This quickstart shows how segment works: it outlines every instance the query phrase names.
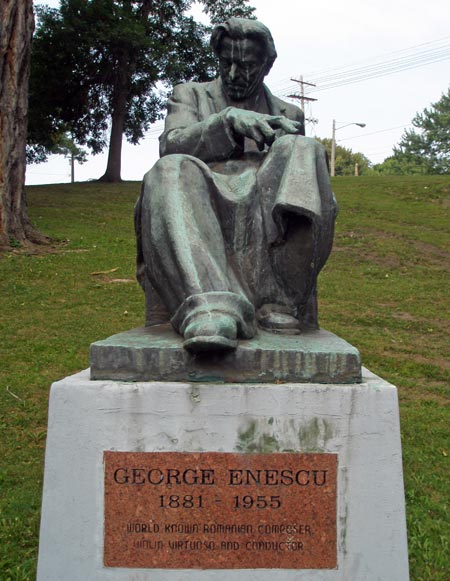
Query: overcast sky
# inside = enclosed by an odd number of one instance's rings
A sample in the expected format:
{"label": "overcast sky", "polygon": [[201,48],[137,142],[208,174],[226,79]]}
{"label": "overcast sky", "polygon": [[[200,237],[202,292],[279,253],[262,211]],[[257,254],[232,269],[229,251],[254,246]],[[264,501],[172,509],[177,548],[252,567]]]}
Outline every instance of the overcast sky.
{"label": "overcast sky", "polygon": [[[278,57],[266,82],[272,92],[283,98],[300,88],[289,79],[303,77],[305,81],[317,81],[317,88],[309,96],[319,99],[306,108],[306,116],[318,121],[307,126],[307,134],[331,138],[333,118],[337,123],[336,139],[342,145],[363,153],[374,163],[378,163],[388,156],[415,114],[439,99],[450,85],[450,0],[349,0],[338,2],[334,0],[253,0],[257,18],[269,27],[275,40]],[[162,126],[159,122],[137,146],[123,144],[122,177],[127,180],[139,180],[158,158],[158,135]],[[70,181],[69,161],[60,156],[53,156],[47,164],[30,165],[27,171],[27,184],[60,183]],[[106,153],[89,158],[87,163],[76,166],[76,181],[99,178],[106,168]],[[343,126],[354,122],[365,123],[367,127]],[[45,4],[57,7],[59,0],[48,0]],[[397,71],[386,75],[389,70]]]}

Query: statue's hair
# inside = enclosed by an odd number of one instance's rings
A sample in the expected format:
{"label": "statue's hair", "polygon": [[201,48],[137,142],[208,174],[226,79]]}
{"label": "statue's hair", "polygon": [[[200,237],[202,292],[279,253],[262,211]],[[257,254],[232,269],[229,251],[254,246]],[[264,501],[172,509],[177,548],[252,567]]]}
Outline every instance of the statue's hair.
{"label": "statue's hair", "polygon": [[263,24],[256,20],[245,19],[241,18],[232,17],[225,22],[216,26],[213,30],[210,43],[214,53],[218,56],[220,52],[220,47],[223,37],[227,36],[235,40],[250,39],[258,41],[262,44],[267,58],[267,72],[269,71],[277,57],[277,54],[272,36],[268,28]]}

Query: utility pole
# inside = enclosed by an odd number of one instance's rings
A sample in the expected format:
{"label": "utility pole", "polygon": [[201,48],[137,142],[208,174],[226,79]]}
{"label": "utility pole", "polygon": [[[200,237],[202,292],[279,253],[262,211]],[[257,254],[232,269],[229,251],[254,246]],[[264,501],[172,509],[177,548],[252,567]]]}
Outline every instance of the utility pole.
{"label": "utility pole", "polygon": [[331,151],[331,162],[330,173],[331,177],[335,177],[335,154],[336,142],[335,138],[336,128],[336,122],[333,118],[332,129]]}
{"label": "utility pole", "polygon": [[[356,125],[363,128],[367,125],[365,123],[353,122],[347,123],[338,127],[336,125],[336,121],[337,120],[333,119],[332,128],[331,151],[330,176],[333,177],[335,176],[335,168],[336,146],[336,131],[345,127],[352,125]],[[355,175],[358,175],[358,167],[355,166]]]}
{"label": "utility pole", "polygon": [[301,75],[300,79],[291,78],[291,81],[293,81],[300,84],[300,94],[296,94],[288,95],[289,98],[298,99],[301,101],[301,105],[303,110],[304,110],[304,106],[306,101],[312,102],[313,101],[317,101],[317,99],[305,96],[304,86],[306,85],[310,86],[315,87],[316,85],[312,83],[304,81],[302,76]]}
{"label": "utility pole", "polygon": [[75,158],[74,153],[72,150],[70,156],[71,174],[71,183],[74,183],[75,181]]}

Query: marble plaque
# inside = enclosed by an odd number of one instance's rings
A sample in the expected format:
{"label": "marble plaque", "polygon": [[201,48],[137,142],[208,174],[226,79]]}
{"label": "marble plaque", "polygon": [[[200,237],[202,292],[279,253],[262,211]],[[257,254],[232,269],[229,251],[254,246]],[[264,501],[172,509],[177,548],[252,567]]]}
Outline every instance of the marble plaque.
{"label": "marble plaque", "polygon": [[275,453],[270,454],[154,452],[127,452],[105,451],[104,566],[109,567],[174,569],[333,569],[337,567],[336,524],[337,473],[337,454]]}

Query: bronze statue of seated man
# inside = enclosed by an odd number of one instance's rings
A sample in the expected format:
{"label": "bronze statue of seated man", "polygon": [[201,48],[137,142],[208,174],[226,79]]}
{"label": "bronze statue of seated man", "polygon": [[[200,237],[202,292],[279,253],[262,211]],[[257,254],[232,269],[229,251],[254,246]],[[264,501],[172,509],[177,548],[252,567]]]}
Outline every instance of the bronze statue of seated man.
{"label": "bronze statue of seated man", "polygon": [[259,327],[273,332],[293,334],[318,327],[316,281],[332,247],[336,203],[330,185],[325,149],[317,142],[304,136],[304,114],[300,109],[273,96],[263,82],[277,56],[270,30],[258,21],[232,18],[214,29],[210,42],[219,60],[220,78],[208,83],[188,83],[176,86],[169,101],[165,129],[160,139],[160,159],[145,176],[135,216],[138,245],[138,278],[144,288],[150,306],[147,324],[163,322],[160,305],[176,331],[184,338],[184,347],[192,352],[236,349],[238,339],[252,338]]}

